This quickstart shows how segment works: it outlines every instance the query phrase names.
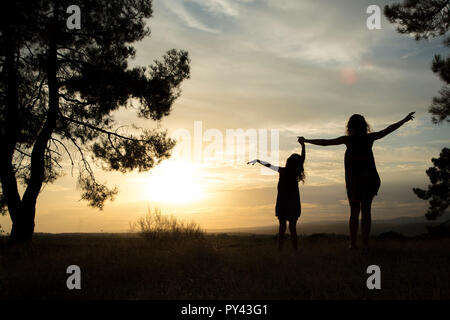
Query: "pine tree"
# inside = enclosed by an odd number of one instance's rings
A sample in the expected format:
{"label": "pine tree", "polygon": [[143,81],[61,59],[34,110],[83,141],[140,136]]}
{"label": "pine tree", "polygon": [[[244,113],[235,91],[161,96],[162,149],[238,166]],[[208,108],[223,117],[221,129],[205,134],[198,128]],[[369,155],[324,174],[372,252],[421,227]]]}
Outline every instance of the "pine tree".
{"label": "pine tree", "polygon": [[[396,25],[399,33],[413,35],[416,40],[445,36],[449,29],[450,25],[450,0],[406,0],[401,3],[397,3],[385,6],[384,13],[388,20]],[[440,123],[444,121],[450,122],[450,55],[445,58],[439,55],[435,55],[432,65],[432,71],[438,75],[445,84],[439,92],[440,96],[434,97],[431,105],[429,111],[432,115],[432,121],[435,123]],[[450,49],[450,37],[446,37],[443,42],[446,47]]]}
{"label": "pine tree", "polygon": [[442,216],[447,209],[450,203],[450,148],[444,148],[441,152],[439,158],[433,158],[432,161],[434,166],[429,168],[426,172],[431,183],[428,187],[428,190],[424,190],[419,188],[414,188],[413,191],[420,199],[429,200],[429,208],[426,216],[428,220],[435,220],[439,217]]}
{"label": "pine tree", "polygon": [[[62,173],[61,161],[64,157],[72,162],[72,169],[77,168],[75,159],[79,157],[78,184],[82,191],[81,197],[94,207],[102,209],[106,199],[113,199],[118,190],[98,181],[91,166],[92,158],[101,161],[105,169],[126,172],[134,170],[147,171],[169,156],[174,143],[167,135],[166,131],[133,128],[126,132],[120,129],[120,124],[115,121],[113,113],[122,108],[135,108],[139,117],[157,121],[170,114],[173,102],[180,94],[180,83],[189,77],[189,60],[187,52],[180,50],[170,50],[158,61],[148,67],[129,68],[127,62],[135,56],[135,50],[132,44],[148,36],[151,32],[144,22],[152,15],[152,0],[81,0],[76,2],[81,10],[81,28],[70,30],[65,23],[69,15],[66,11],[73,1],[61,0],[43,0],[29,1],[2,1],[0,24],[0,172],[1,184],[0,203],[3,213],[9,212],[12,222],[10,242],[30,241],[33,233],[37,198],[44,184],[54,182]],[[19,185],[24,189],[23,195],[19,194]]]}
{"label": "pine tree", "polygon": [[[384,13],[389,21],[397,25],[397,29],[399,33],[413,35],[416,40],[427,39],[435,37],[445,37],[450,27],[450,0],[404,0],[403,3],[396,3],[391,5],[385,6]],[[443,148],[438,159],[434,158],[432,160],[434,167],[430,167],[426,172],[431,182],[427,190],[423,190],[419,188],[414,188],[413,191],[420,199],[429,200],[430,205],[428,211],[425,215],[428,220],[435,220],[445,212],[448,207],[450,186],[449,178],[450,160],[450,149]],[[435,55],[431,68],[434,73],[436,73],[445,84],[439,92],[440,96],[433,98],[429,111],[432,115],[432,121],[436,124],[444,122],[450,122],[450,55],[445,58],[439,55]],[[450,48],[450,37],[446,37],[443,42],[446,47]]]}

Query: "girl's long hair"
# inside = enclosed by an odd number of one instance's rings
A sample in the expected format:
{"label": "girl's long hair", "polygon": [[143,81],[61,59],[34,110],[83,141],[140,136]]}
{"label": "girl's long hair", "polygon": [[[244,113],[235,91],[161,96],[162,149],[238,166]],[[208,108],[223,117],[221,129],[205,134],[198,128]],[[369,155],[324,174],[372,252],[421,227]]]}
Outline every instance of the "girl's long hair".
{"label": "girl's long hair", "polygon": [[286,169],[290,174],[295,175],[297,181],[302,181],[303,183],[305,179],[304,166],[304,160],[299,154],[295,153],[294,153],[287,159],[286,164]]}
{"label": "girl's long hair", "polygon": [[349,119],[347,125],[347,135],[364,135],[370,132],[370,127],[363,116],[359,114],[353,114]]}

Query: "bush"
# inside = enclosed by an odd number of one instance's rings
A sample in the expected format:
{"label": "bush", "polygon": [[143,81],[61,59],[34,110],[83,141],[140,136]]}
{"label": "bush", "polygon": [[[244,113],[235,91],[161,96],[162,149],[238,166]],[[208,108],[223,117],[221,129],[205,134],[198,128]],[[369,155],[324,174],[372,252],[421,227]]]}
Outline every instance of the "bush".
{"label": "bush", "polygon": [[135,222],[130,224],[130,228],[132,232],[136,232],[146,239],[187,239],[185,238],[194,239],[203,238],[204,232],[197,223],[192,221],[188,222],[178,219],[171,215],[164,215],[159,208],[152,209],[154,210],[149,209],[146,215],[137,219]]}

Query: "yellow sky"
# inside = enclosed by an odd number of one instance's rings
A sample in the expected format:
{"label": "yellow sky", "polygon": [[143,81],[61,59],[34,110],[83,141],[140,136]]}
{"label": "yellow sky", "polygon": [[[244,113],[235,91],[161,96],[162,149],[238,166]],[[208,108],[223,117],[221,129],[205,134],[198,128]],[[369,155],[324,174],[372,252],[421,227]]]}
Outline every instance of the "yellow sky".
{"label": "yellow sky", "polygon": [[[298,151],[297,134],[311,138],[333,138],[344,134],[346,121],[354,113],[363,113],[375,131],[403,118],[410,111],[417,111],[417,119],[376,144],[373,150],[383,185],[374,203],[374,219],[385,219],[403,216],[421,216],[426,210],[426,203],[416,198],[410,189],[427,185],[426,170],[442,148],[450,143],[450,131],[447,125],[434,126],[427,111],[432,96],[436,95],[442,84],[428,68],[433,55],[443,51],[439,41],[419,42],[397,33],[383,17],[381,30],[367,30],[365,9],[371,1],[299,1],[201,1],[166,0],[154,2],[154,17],[148,21],[153,34],[137,45],[137,57],[129,65],[148,65],[172,47],[188,50],[191,60],[191,78],[182,84],[182,95],[174,104],[172,113],[159,124],[171,134],[185,130],[192,138],[190,148],[180,139],[177,147],[192,151],[190,157],[176,149],[172,158],[150,172],[125,174],[96,171],[98,180],[118,186],[120,191],[114,202],[107,202],[103,211],[88,208],[80,198],[76,185],[76,171],[73,178],[68,161],[65,166],[66,175],[44,189],[38,200],[36,226],[37,232],[90,232],[127,231],[130,223],[147,212],[148,207],[160,207],[163,212],[200,223],[203,228],[225,228],[263,226],[277,223],[274,214],[277,178],[258,167],[245,165],[247,152],[242,159],[224,157],[203,134],[221,135],[226,140],[227,131],[241,129],[267,133],[269,150],[271,131],[279,132],[279,156],[273,162],[283,165],[290,153]],[[306,182],[300,185],[303,212],[299,222],[348,219],[348,210],[345,193],[343,159],[345,146],[324,148],[307,145]],[[135,118],[132,110],[118,112],[115,116],[121,124],[152,128],[158,124]],[[195,157],[194,137],[201,139],[200,160]],[[7,232],[10,227],[9,216],[0,217],[0,224]],[[195,121],[202,121],[201,135],[195,135]],[[226,141],[220,143],[226,153]]]}

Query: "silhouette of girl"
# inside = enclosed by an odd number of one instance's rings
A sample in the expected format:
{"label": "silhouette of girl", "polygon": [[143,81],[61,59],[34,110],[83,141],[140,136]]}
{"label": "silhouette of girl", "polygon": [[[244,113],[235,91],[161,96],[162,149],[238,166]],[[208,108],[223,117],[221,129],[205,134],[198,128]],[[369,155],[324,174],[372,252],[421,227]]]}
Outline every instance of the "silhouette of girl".
{"label": "silhouette of girl", "polygon": [[347,194],[351,211],[349,222],[350,236],[350,248],[357,248],[357,236],[360,210],[362,214],[361,222],[363,246],[367,249],[371,225],[371,206],[373,198],[378,192],[381,182],[376,167],[372,149],[374,141],[382,138],[401,127],[405,123],[414,119],[414,111],[402,120],[389,126],[383,130],[370,133],[370,128],[364,117],[358,114],[352,115],[347,124],[347,135],[332,139],[305,139],[303,136],[298,138],[299,143],[309,143],[322,146],[338,145],[345,144],[347,148],[345,154],[345,177]]}
{"label": "silhouette of girl", "polygon": [[293,154],[287,159],[285,167],[280,167],[274,166],[267,162],[257,159],[249,162],[246,164],[252,164],[259,163],[279,173],[279,179],[277,188],[278,192],[275,211],[279,221],[278,247],[280,251],[283,246],[284,235],[286,230],[286,221],[289,221],[289,227],[291,239],[294,250],[297,250],[297,239],[296,224],[301,212],[300,196],[298,184],[299,181],[304,181],[305,176],[304,173],[305,147],[304,143],[301,143],[302,147],[302,154],[300,155],[296,153]]}

